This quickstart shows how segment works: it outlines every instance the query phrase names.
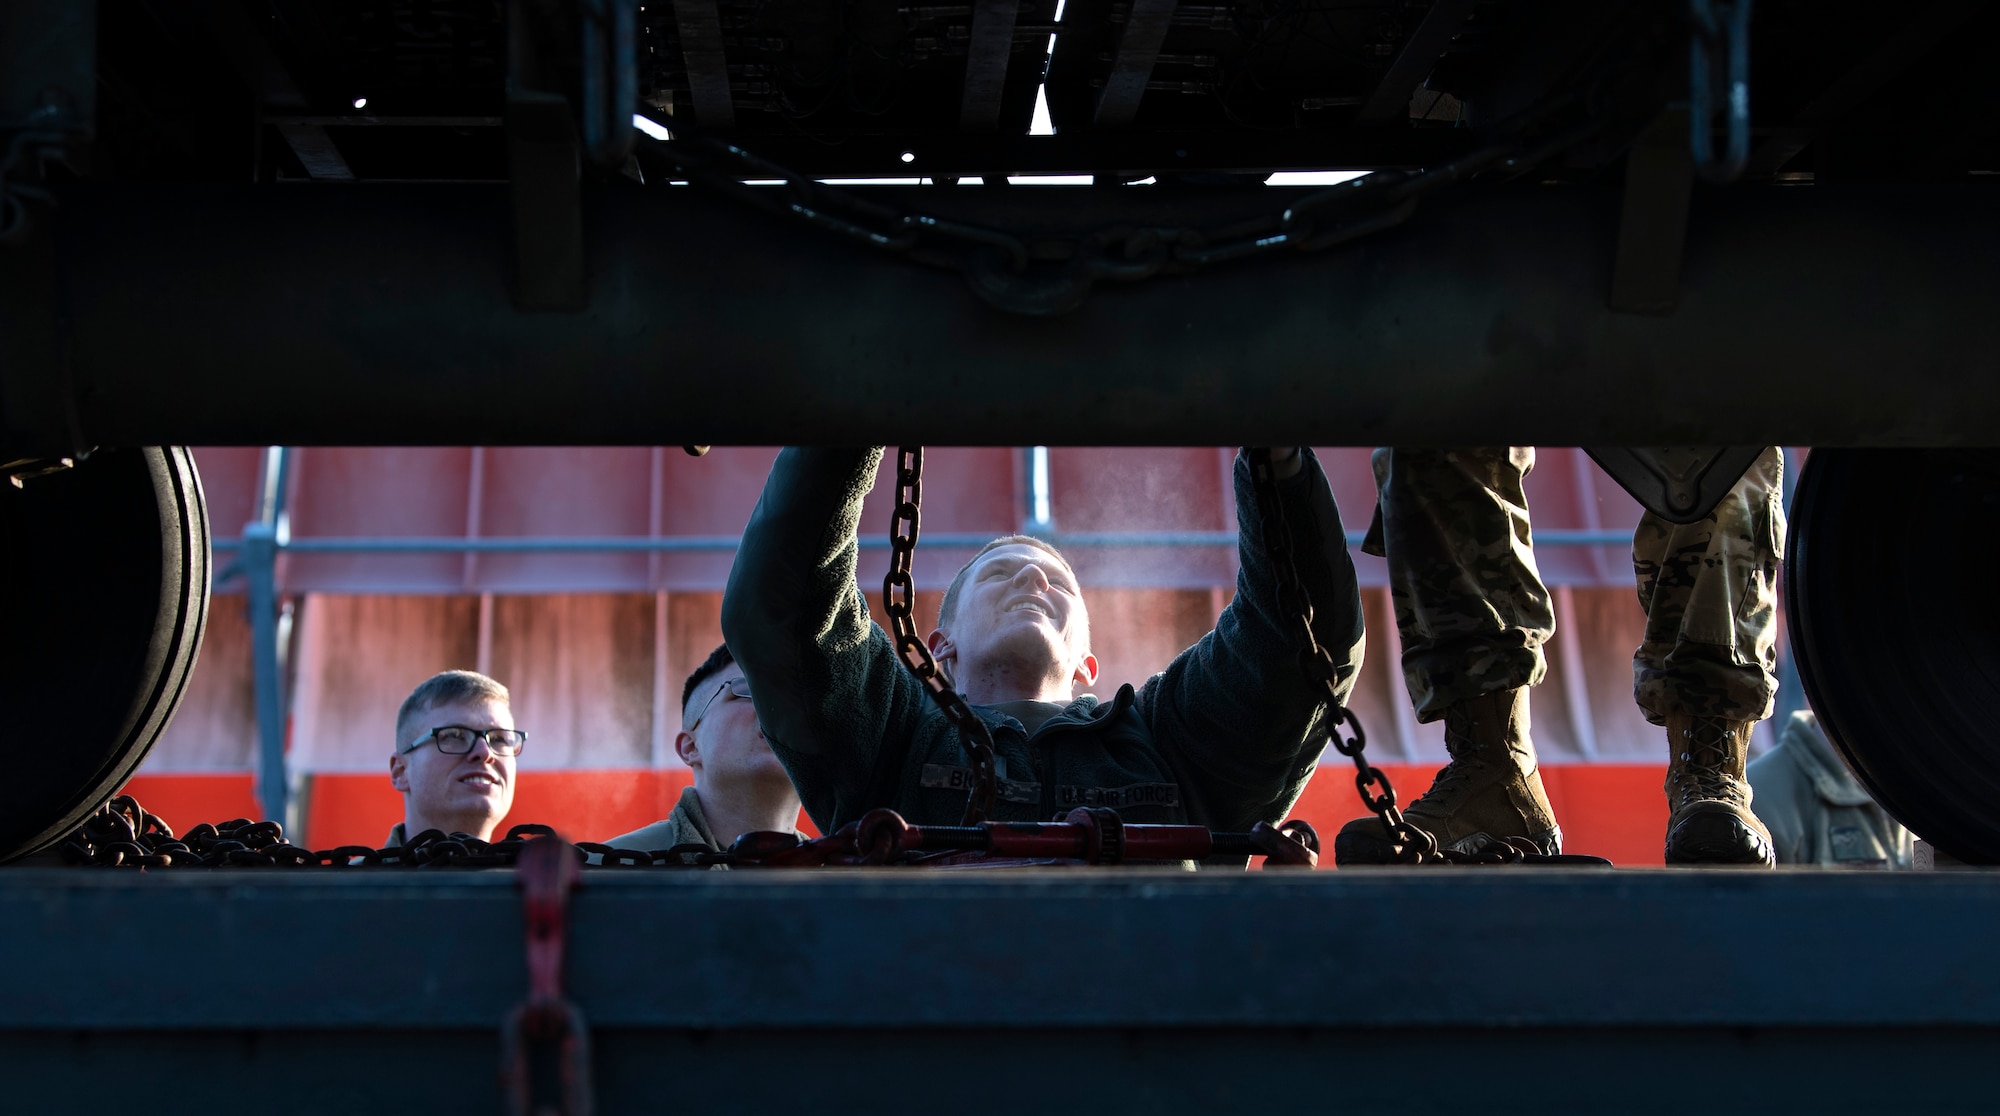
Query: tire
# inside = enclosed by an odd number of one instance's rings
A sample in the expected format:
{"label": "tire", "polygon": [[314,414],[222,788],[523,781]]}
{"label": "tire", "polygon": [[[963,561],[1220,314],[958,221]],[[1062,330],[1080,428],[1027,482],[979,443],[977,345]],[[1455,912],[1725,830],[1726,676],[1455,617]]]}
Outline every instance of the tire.
{"label": "tire", "polygon": [[194,666],[208,611],[210,560],[208,526],[199,477],[187,448],[101,449],[68,470],[28,480],[24,488],[0,487],[0,701],[11,746],[0,787],[0,863],[32,853],[64,837],[128,779],[173,717]]}
{"label": "tire", "polygon": [[1786,563],[1785,600],[1794,653],[1806,694],[1827,735],[1880,805],[1913,832],[1952,856],[1971,863],[2000,863],[2000,635],[2000,598],[1990,569],[2000,541],[2000,450],[1812,450],[1795,490]]}

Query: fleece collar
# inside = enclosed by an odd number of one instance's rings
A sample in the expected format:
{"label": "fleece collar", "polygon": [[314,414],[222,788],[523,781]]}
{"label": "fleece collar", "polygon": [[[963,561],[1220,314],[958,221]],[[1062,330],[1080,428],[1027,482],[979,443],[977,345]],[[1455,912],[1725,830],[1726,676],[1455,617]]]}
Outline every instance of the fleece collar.
{"label": "fleece collar", "polygon": [[[1109,703],[1102,702],[1095,695],[1085,694],[1078,697],[1038,729],[1036,735],[1058,726],[1078,727],[1108,722],[1132,707],[1136,700],[1135,688],[1129,683],[1121,686]],[[1011,722],[1020,723],[1002,711],[990,706],[975,705],[971,707],[977,717],[992,729]]]}
{"label": "fleece collar", "polygon": [[1829,804],[1839,806],[1864,806],[1873,804],[1871,796],[1862,788],[1837,754],[1811,712],[1801,711],[1794,714],[1785,727],[1782,739],[1783,747],[1812,782],[1817,793]]}

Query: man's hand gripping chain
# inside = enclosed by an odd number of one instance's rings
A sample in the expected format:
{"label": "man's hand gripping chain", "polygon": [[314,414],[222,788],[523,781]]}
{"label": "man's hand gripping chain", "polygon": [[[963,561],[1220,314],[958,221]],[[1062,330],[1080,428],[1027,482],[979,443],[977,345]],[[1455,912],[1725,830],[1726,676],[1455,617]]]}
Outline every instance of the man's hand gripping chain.
{"label": "man's hand gripping chain", "polygon": [[[1248,448],[1246,452],[1259,511],[1263,546],[1274,573],[1280,614],[1295,617],[1301,667],[1309,683],[1325,690],[1330,713],[1332,746],[1356,765],[1356,787],[1366,808],[1378,815],[1391,841],[1419,862],[1436,854],[1436,841],[1425,831],[1407,822],[1398,807],[1395,792],[1387,776],[1367,761],[1365,732],[1360,722],[1340,699],[1337,666],[1312,631],[1313,605],[1296,568],[1292,534],[1278,490],[1273,451],[1268,448]],[[1352,736],[1342,734],[1342,724],[1352,728]],[[1380,787],[1380,794],[1371,793],[1371,787]]]}
{"label": "man's hand gripping chain", "polygon": [[975,777],[961,825],[975,825],[989,818],[998,794],[994,747],[990,732],[960,695],[952,690],[923,639],[918,634],[913,612],[915,592],[911,571],[920,525],[922,446],[897,447],[896,500],[890,531],[891,567],[884,581],[883,602],[889,618],[898,657],[914,673],[938,707],[954,725]]}

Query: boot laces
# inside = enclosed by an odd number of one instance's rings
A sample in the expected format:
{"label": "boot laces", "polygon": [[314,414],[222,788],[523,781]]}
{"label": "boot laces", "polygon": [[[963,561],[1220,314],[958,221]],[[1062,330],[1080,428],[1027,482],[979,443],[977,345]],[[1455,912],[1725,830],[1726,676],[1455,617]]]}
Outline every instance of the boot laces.
{"label": "boot laces", "polygon": [[1470,790],[1476,781],[1476,775],[1484,772],[1488,765],[1482,761],[1454,759],[1438,772],[1431,785],[1412,805],[1427,802],[1433,805],[1439,805],[1450,802],[1460,795]]}
{"label": "boot laces", "polygon": [[1446,747],[1451,758],[1447,765],[1439,770],[1430,787],[1411,804],[1413,809],[1420,803],[1427,803],[1434,807],[1445,806],[1475,788],[1491,765],[1480,756],[1481,750],[1468,730],[1447,720]]}
{"label": "boot laces", "polygon": [[1743,798],[1741,781],[1728,772],[1732,757],[1731,737],[1735,734],[1726,722],[1712,718],[1699,718],[1694,720],[1683,736],[1679,777],[1679,808],[1704,799],[1737,802]]}

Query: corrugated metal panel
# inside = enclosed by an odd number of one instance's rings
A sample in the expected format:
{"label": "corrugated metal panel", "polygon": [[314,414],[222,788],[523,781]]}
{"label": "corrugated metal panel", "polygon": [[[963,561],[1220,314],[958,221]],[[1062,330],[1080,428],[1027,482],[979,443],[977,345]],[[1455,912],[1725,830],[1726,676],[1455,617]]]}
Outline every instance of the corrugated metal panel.
{"label": "corrugated metal panel", "polygon": [[[289,519],[293,538],[342,537],[598,537],[727,539],[741,533],[775,450],[720,447],[698,460],[673,447],[557,448],[312,448],[292,450]],[[637,554],[287,554],[282,581],[289,592],[498,592],[712,590],[726,581],[729,551]],[[1053,521],[1057,531],[1216,531],[1234,525],[1225,449],[1057,449],[1049,452]],[[1018,529],[1028,520],[1023,453],[1015,449],[941,447],[928,450],[926,530],[938,533],[997,534]],[[1638,505],[1576,449],[1544,448],[1526,485],[1537,529],[1630,531],[1639,518]],[[1098,584],[1190,588],[1230,582],[1234,559],[1226,547],[1125,548],[1079,557]],[[263,454],[253,447],[197,450],[217,537],[232,538],[252,516]],[[1623,588],[1631,580],[1627,547],[1547,547],[1539,556],[1550,583]],[[1375,501],[1367,448],[1320,448],[1347,529],[1359,533],[1370,521]],[[918,560],[919,581],[940,582],[964,560],[964,552],[928,546]],[[871,537],[886,532],[889,498],[887,464],[865,508],[863,531]],[[1363,584],[1387,583],[1380,561],[1356,556]]]}
{"label": "corrugated metal panel", "polygon": [[[510,448],[475,450],[467,532],[478,537],[643,537],[655,535],[656,457],[665,455],[658,447]],[[504,593],[641,591],[651,587],[650,563],[644,553],[528,553],[524,554],[468,554],[464,561],[464,585],[467,590]]]}
{"label": "corrugated metal panel", "polygon": [[[383,772],[395,707],[415,682],[440,668],[483,665],[515,688],[523,721],[535,721],[530,769],[678,764],[671,756],[682,679],[720,639],[717,610],[731,555],[726,550],[662,554],[289,554],[281,560],[281,585],[300,605],[294,656],[292,761],[304,770]],[[721,447],[696,460],[675,447],[535,448],[312,448],[292,451],[288,517],[292,537],[624,537],[732,539],[742,531],[775,450]],[[1641,624],[1626,547],[1542,547],[1542,570],[1563,595],[1549,681],[1535,693],[1536,736],[1551,761],[1656,760],[1661,740],[1630,703],[1630,658]],[[1104,694],[1156,671],[1211,625],[1234,584],[1232,547],[1071,549],[1090,593]],[[1234,523],[1228,448],[1056,449],[1048,453],[1051,522],[1057,531],[1227,531]],[[218,770],[249,765],[251,731],[248,632],[235,601],[222,601],[182,716],[158,747],[148,771]],[[990,536],[1019,529],[1031,514],[1026,450],[978,446],[927,450],[925,532]],[[1383,562],[1357,553],[1372,640],[1353,703],[1380,755],[1425,764],[1443,761],[1441,730],[1414,722],[1400,677]],[[1527,484],[1538,530],[1630,530],[1638,506],[1573,448],[1546,448]],[[254,447],[197,450],[218,537],[232,537],[252,517],[265,454]],[[1365,530],[1374,506],[1368,448],[1320,449],[1349,531]],[[927,544],[918,560],[920,618],[933,619],[940,589],[970,552]],[[864,509],[864,538],[885,535],[891,496],[887,465]],[[863,552],[859,581],[874,599],[887,553],[876,547]]]}
{"label": "corrugated metal panel", "polygon": [[200,655],[176,714],[143,763],[145,771],[202,772],[241,771],[250,768],[256,740],[252,678],[251,639],[241,594],[214,598]]}
{"label": "corrugated metal panel", "polygon": [[[1234,508],[1229,479],[1232,450],[1205,447],[1140,449],[1052,448],[1049,452],[1052,522],[1056,532],[1214,532],[1234,530]],[[1146,546],[1072,547],[1068,554],[1082,583],[1089,587],[1197,589],[1233,585],[1237,557],[1232,546],[1172,547]]]}
{"label": "corrugated metal panel", "polygon": [[[476,669],[478,660],[480,598],[473,596],[314,595],[306,597],[298,612],[295,684],[291,704],[291,764],[303,771],[373,771],[387,777],[387,761],[393,750],[395,718],[400,704],[418,682],[438,671],[457,668]],[[501,679],[523,696],[542,685],[540,678]]]}
{"label": "corrugated metal panel", "polygon": [[211,523],[218,534],[233,535],[243,524],[253,519],[264,450],[257,447],[197,447],[192,450],[200,474]]}
{"label": "corrugated metal panel", "polygon": [[1629,587],[1633,578],[1629,537],[1643,515],[1640,506],[1594,464],[1582,450],[1569,447],[1545,447],[1538,450],[1536,466],[1524,484],[1534,525],[1538,533],[1556,529],[1583,530],[1607,529],[1621,532],[1627,541],[1623,546],[1541,546],[1537,548],[1538,567],[1549,585]]}
{"label": "corrugated metal panel", "polygon": [[654,598],[649,594],[567,594],[563,595],[494,597],[481,631],[491,648],[482,669],[497,678],[521,680],[513,705],[518,723],[533,734],[519,765],[525,770],[568,768],[645,766],[651,759],[653,704]]}
{"label": "corrugated metal panel", "polygon": [[[321,448],[294,450],[287,503],[292,537],[397,536],[464,536],[469,532],[474,448]],[[421,554],[291,554],[280,560],[280,585],[288,592],[450,593],[465,589],[465,559],[456,553]]]}
{"label": "corrugated metal panel", "polygon": [[[934,538],[948,533],[992,537],[1017,532],[1022,525],[1024,463],[1021,450],[995,447],[926,447],[923,484],[922,533]],[[875,487],[865,500],[859,530],[864,541],[887,539],[894,503],[893,447],[878,471]],[[975,551],[933,544],[920,544],[912,569],[918,585],[942,591],[954,574]],[[858,581],[864,588],[879,589],[887,569],[887,550],[863,550]],[[760,474],[742,502],[745,520],[763,486],[764,477]],[[918,612],[919,617],[935,617],[935,610]]]}

